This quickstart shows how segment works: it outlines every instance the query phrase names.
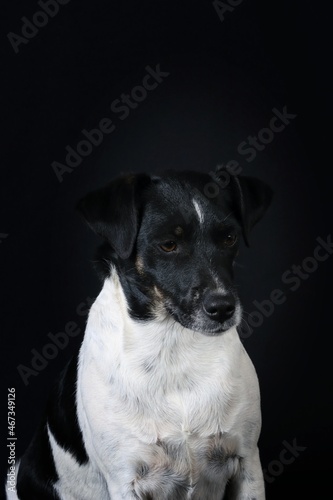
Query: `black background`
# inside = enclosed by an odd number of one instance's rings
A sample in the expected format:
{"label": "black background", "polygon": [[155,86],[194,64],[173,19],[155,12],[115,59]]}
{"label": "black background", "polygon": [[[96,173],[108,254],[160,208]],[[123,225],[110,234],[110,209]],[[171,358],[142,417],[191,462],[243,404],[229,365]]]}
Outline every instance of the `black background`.
{"label": "black background", "polygon": [[[83,332],[86,317],[77,314],[76,307],[89,296],[95,298],[101,286],[92,266],[97,239],[84,225],[74,209],[79,197],[124,171],[153,171],[164,168],[211,170],[219,163],[237,159],[245,174],[256,176],[269,183],[275,192],[274,201],[264,220],[253,231],[250,249],[244,247],[238,261],[237,278],[245,311],[254,312],[253,300],[263,301],[278,287],[287,299],[243,342],[257,369],[261,387],[263,423],[260,445],[262,464],[265,469],[278,459],[285,441],[307,448],[266,486],[268,499],[295,498],[326,498],[322,492],[331,479],[331,350],[328,344],[331,332],[331,279],[332,255],[293,291],[282,280],[283,273],[313,254],[319,236],[326,240],[331,231],[332,195],[330,116],[332,112],[330,68],[332,56],[330,50],[331,13],[326,6],[305,0],[264,2],[244,0],[221,21],[211,1],[184,2],[74,1],[62,6],[55,17],[15,53],[7,37],[7,32],[21,33],[23,15],[30,19],[40,8],[36,1],[11,1],[2,25],[3,76],[2,109],[4,146],[1,165],[0,230],[2,333],[2,437],[6,437],[6,387],[17,388],[17,456],[24,451],[38,422],[52,380],[78,346],[83,334],[74,338],[38,375],[30,377],[27,387],[18,373],[17,365],[30,366],[33,348],[40,352],[49,341],[47,334],[63,331],[68,321],[75,321]],[[65,162],[67,144],[74,148],[83,137],[81,129],[93,130],[104,117],[112,118],[117,128],[70,173],[65,173],[60,184],[51,166],[53,161]],[[124,121],[110,110],[110,103],[142,82],[147,66],[156,67],[169,74]],[[237,150],[239,144],[268,125],[275,107],[282,112],[284,106],[297,117],[249,162]],[[2,470],[5,475],[7,453],[2,453]]]}

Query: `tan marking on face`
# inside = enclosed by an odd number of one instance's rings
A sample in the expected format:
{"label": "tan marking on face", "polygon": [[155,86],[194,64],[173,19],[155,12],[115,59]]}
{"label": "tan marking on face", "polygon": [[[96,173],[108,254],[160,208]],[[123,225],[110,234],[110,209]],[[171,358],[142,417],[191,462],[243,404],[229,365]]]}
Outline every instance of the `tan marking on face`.
{"label": "tan marking on face", "polygon": [[144,267],[142,258],[139,256],[138,255],[135,262],[135,266],[137,270],[140,274],[144,274]]}
{"label": "tan marking on face", "polygon": [[174,231],[175,235],[179,236],[183,234],[183,228],[179,226],[177,226]]}
{"label": "tan marking on face", "polygon": [[160,300],[164,299],[164,296],[161,290],[155,285],[154,287],[154,291],[156,298]]}

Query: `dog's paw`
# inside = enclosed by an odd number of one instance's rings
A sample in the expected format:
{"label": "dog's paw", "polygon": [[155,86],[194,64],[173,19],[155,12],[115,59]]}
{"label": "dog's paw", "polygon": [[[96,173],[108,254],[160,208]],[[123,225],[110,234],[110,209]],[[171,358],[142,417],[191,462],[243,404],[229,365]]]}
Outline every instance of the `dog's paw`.
{"label": "dog's paw", "polygon": [[136,476],[132,483],[134,493],[139,500],[151,500],[155,499],[166,500],[171,498],[174,500],[182,500],[188,498],[188,493],[191,489],[187,479],[167,466],[158,467],[158,466],[149,467],[147,463],[142,463],[137,467]]}

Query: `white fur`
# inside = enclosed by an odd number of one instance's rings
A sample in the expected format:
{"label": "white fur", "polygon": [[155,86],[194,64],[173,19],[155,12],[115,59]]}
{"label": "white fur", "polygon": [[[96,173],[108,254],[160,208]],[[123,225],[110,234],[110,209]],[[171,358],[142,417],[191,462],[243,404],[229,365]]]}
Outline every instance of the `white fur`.
{"label": "white fur", "polygon": [[93,462],[89,462],[88,465],[80,465],[74,458],[72,454],[58,445],[48,426],[48,434],[55,464],[59,479],[55,484],[55,488],[62,499],[67,500],[81,500],[104,499],[108,498],[107,488],[103,478]]}
{"label": "white fur", "polygon": [[[91,465],[88,475],[101,473],[109,493],[89,496],[103,500],[140,498],[144,491],[155,488],[157,499],[173,498],[163,471],[171,469],[176,477],[185,478],[194,489],[186,498],[221,500],[221,493],[228,479],[238,471],[238,499],[249,500],[255,496],[256,500],[264,500],[264,489],[256,442],[260,429],[260,408],[258,383],[254,368],[244,349],[234,328],[219,336],[208,336],[184,328],[163,313],[153,321],[146,323],[132,320],[128,314],[126,300],[117,275],[114,270],[111,277],[106,280],[102,290],[91,309],[80,353],[77,394],[78,415]],[[213,491],[207,492],[201,478],[214,473],[207,465],[207,453],[217,442],[231,456],[213,480],[219,488],[219,494]],[[58,471],[72,470],[75,478],[76,466],[69,454],[59,449],[50,437]],[[160,442],[179,447],[178,459],[171,461]],[[72,499],[66,479],[61,479],[58,489],[62,499]],[[137,469],[141,463],[149,466],[149,475],[139,475]],[[174,477],[168,477],[170,488]],[[236,455],[244,457],[240,464]]]}
{"label": "white fur", "polygon": [[[15,491],[11,491],[13,490],[8,487],[12,488],[12,485],[8,486],[10,485],[6,482],[6,496],[7,500],[19,500],[17,495],[16,488],[15,486]],[[15,474],[17,480],[18,469],[19,470],[20,461],[18,460],[15,464]]]}
{"label": "white fur", "polygon": [[197,201],[198,200],[193,199],[192,201],[195,208],[196,212],[197,213],[200,224],[203,224],[204,220],[204,213],[199,204]]}
{"label": "white fur", "polygon": [[11,490],[6,489],[6,493],[7,497],[6,495],[7,500],[19,500],[17,494],[15,490],[14,492]]}

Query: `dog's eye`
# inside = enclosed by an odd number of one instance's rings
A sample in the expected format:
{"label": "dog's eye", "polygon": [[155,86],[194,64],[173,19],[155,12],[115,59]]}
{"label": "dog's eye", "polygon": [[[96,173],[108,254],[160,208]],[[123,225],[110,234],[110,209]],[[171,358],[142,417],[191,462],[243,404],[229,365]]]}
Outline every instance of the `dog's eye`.
{"label": "dog's eye", "polygon": [[173,241],[167,241],[162,244],[160,244],[160,247],[163,251],[168,252],[172,252],[176,250],[177,246],[177,244]]}
{"label": "dog's eye", "polygon": [[223,242],[223,246],[227,248],[234,246],[237,240],[237,234],[235,233],[229,233],[224,237]]}

